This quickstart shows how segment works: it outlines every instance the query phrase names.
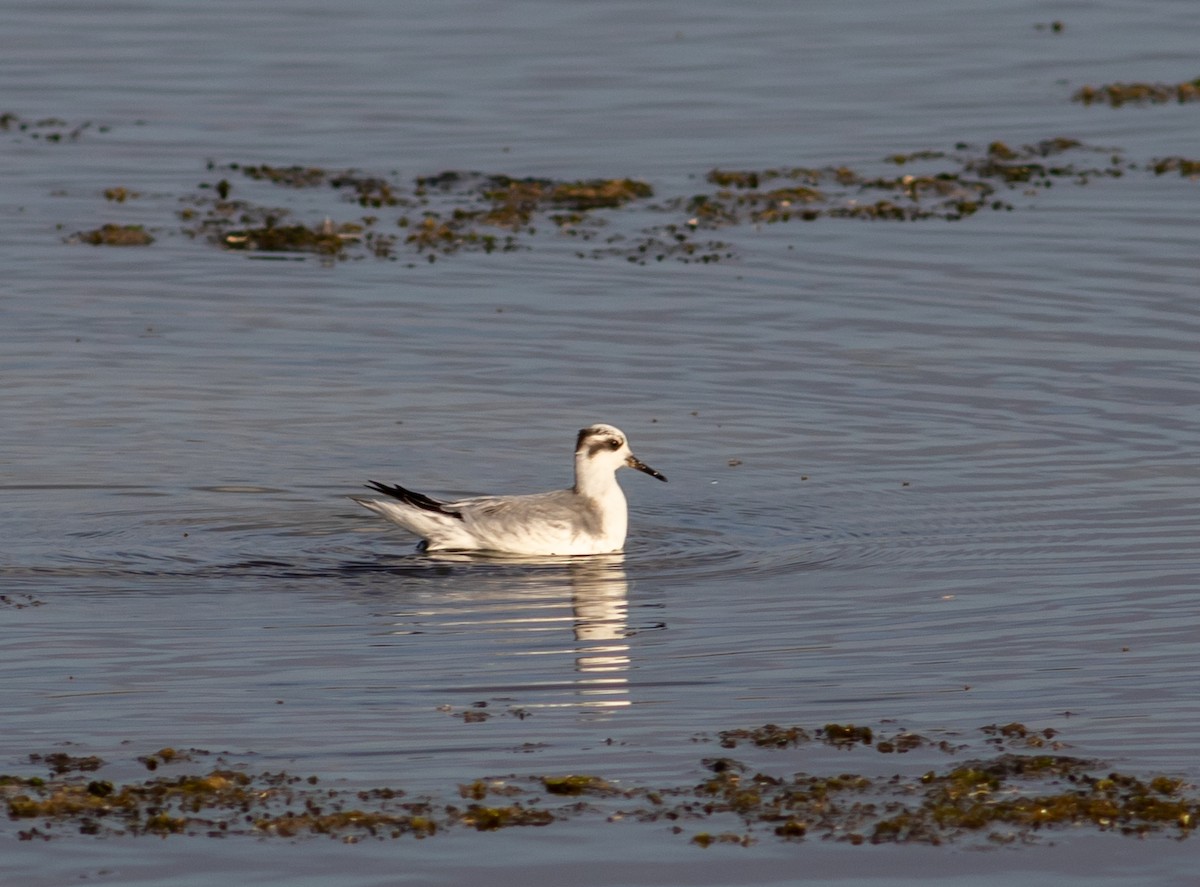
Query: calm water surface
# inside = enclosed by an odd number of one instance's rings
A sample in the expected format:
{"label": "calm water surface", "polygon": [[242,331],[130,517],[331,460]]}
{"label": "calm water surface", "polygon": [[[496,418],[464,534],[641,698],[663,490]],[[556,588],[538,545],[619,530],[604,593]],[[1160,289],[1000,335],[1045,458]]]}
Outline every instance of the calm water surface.
{"label": "calm water surface", "polygon": [[[877,164],[887,154],[1069,136],[1144,163],[1195,150],[1197,105],[1085,109],[1068,98],[1082,83],[1194,79],[1197,28],[1191,3],[1000,3],[964,16],[959,4],[617,3],[362,3],[341,4],[8,3],[0,52],[8,113],[92,126],[64,142],[0,131],[4,231],[0,323],[1,771],[41,774],[28,755],[59,750],[104,757],[108,779],[143,778],[137,757],[166,745],[206,749],[253,769],[312,773],[349,790],[390,784],[442,796],[477,777],[586,771],[634,785],[694,785],[715,731],[766,724],[897,723],[922,733],[972,735],[983,725],[1013,721],[1060,730],[1072,753],[1198,782],[1196,684],[1200,387],[1196,183],[1134,169],[1121,178],[1008,195],[1014,210],[953,222],[818,221],[720,231],[737,257],[711,265],[578,259],[575,244],[544,236],[528,251],[416,261],[258,261],[183,235],[178,200],[228,162],[353,168],[406,179],[450,169],[554,177],[637,176],[667,197],[700,190],[708,169]],[[926,883],[1185,884],[1194,880],[1194,843],[1065,833],[1052,844],[976,855],[951,848],[855,848],[816,841],[698,849],[665,826],[577,821],[532,829],[377,843],[75,837],[21,843],[8,822],[0,872],[23,883],[203,884],[217,871],[242,883],[348,883],[777,884],[805,873],[842,884]],[[432,558],[347,499],[369,477],[443,494],[534,491],[568,484],[574,430],[595,420],[617,423],[670,485],[624,476],[633,527],[625,556],[554,564]],[[146,249],[92,248],[63,239],[105,222],[148,225],[158,239]],[[800,749],[774,765],[781,771],[902,766]],[[141,195],[118,205],[101,194],[118,185]],[[275,197],[304,218],[307,194]]]}

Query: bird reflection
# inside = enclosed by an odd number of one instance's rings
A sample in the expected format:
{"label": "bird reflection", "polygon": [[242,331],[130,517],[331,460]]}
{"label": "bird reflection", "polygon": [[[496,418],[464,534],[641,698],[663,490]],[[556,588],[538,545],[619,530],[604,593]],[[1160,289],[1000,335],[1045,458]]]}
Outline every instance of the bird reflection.
{"label": "bird reflection", "polygon": [[572,604],[579,694],[588,705],[614,708],[630,705],[628,672],[630,665],[628,634],[628,583],[623,566],[623,555],[616,554],[600,559],[594,558],[571,564]]}
{"label": "bird reflection", "polygon": [[[548,648],[534,643],[517,655],[540,657],[567,654],[573,655],[575,676],[570,682],[538,682],[544,689],[571,687],[573,702],[529,702],[524,707],[583,706],[591,710],[620,708],[631,704],[629,683],[630,655],[628,616],[628,582],[622,553],[581,557],[524,557],[484,558],[472,553],[437,552],[426,555],[427,560],[448,564],[487,564],[486,580],[474,582],[470,597],[476,605],[483,600],[486,588],[502,592],[502,596],[512,601],[514,586],[524,586],[516,597],[543,614],[546,603],[532,603],[552,596],[571,607],[569,622],[574,641],[570,649],[556,639]],[[500,620],[510,632],[528,632],[530,640],[562,630],[557,626],[568,621],[565,617],[525,616]],[[454,622],[456,628],[497,625],[495,612],[488,615],[464,619],[460,612]],[[432,611],[421,614],[426,619],[436,614]]]}

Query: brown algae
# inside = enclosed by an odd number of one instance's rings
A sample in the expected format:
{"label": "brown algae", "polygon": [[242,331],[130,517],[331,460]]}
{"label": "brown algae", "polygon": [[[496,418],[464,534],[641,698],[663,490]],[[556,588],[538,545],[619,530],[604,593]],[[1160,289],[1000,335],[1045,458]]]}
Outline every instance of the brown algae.
{"label": "brown algae", "polygon": [[1191,102],[1200,100],[1200,78],[1173,84],[1140,82],[1125,83],[1119,82],[1097,86],[1085,85],[1073,94],[1072,100],[1086,105],[1105,104],[1115,108],[1130,104],[1136,105]]}
{"label": "brown algae", "polygon": [[772,748],[786,748],[810,741],[811,733],[799,727],[781,727],[771,724],[749,730],[742,729],[722,731],[719,735],[720,745],[725,748],[736,748],[740,742],[747,741],[759,747]]}
{"label": "brown algae", "polygon": [[128,225],[104,224],[99,228],[75,234],[70,240],[94,245],[113,246],[145,246],[154,243],[154,238],[140,225]]}
{"label": "brown algae", "polygon": [[546,791],[552,794],[562,795],[611,794],[619,791],[612,784],[596,776],[582,775],[570,775],[566,776],[545,776],[541,778],[542,784]]}
{"label": "brown algae", "polygon": [[860,743],[867,746],[873,745],[874,734],[871,728],[845,724],[829,723],[819,730],[817,735],[821,737],[826,743],[839,747],[849,747]]}
{"label": "brown algae", "polygon": [[[431,262],[460,253],[505,253],[565,242],[577,258],[621,258],[640,265],[658,262],[711,263],[735,258],[738,250],[725,240],[704,239],[708,231],[843,218],[877,222],[962,221],[989,210],[1009,212],[1058,183],[1082,186],[1101,179],[1118,179],[1138,169],[1191,181],[1200,179],[1200,162],[1173,155],[1140,165],[1126,159],[1119,150],[1090,146],[1062,135],[1022,146],[1002,141],[887,153],[867,169],[839,162],[825,167],[775,166],[758,169],[715,167],[695,177],[703,182],[689,193],[660,197],[654,184],[631,177],[562,179],[452,170],[405,180],[386,174],[294,164],[208,163],[210,178],[179,198],[178,216],[184,235],[242,253],[315,255],[325,262],[369,258]],[[1196,101],[1200,96],[1199,79],[1175,84],[1117,83],[1079,89],[1074,100],[1114,105]],[[47,141],[75,139],[94,127],[90,122],[74,125],[57,118],[30,119],[0,113],[0,130]],[[68,242],[112,246],[150,245],[155,239],[144,226],[108,224],[67,237]],[[125,185],[101,189],[104,199],[113,205],[149,199]],[[319,220],[298,218],[300,203]],[[286,195],[281,206],[266,193]]]}
{"label": "brown algae", "polygon": [[328,220],[318,228],[310,227],[302,224],[278,225],[273,220],[260,227],[226,232],[222,237],[222,244],[230,249],[269,252],[308,252],[332,256],[340,254],[348,241],[358,239],[361,234],[361,227],[351,224],[343,224],[336,227]]}
{"label": "brown algae", "polygon": [[[1100,761],[1056,753],[1063,745],[1052,729],[1037,730],[1016,722],[980,728],[973,745],[992,748],[994,754],[930,768],[927,753],[954,756],[970,746],[899,730],[830,723],[816,729],[773,725],[718,733],[722,748],[745,743],[759,761],[755,764],[723,756],[700,760],[703,777],[693,784],[623,786],[602,777],[585,774],[522,776],[475,780],[458,786],[455,800],[411,797],[395,786],[361,790],[326,788],[318,777],[242,770],[218,758],[218,765],[200,772],[120,783],[95,776],[106,764],[98,757],[52,753],[28,758],[51,771],[50,777],[0,775],[0,796],[22,839],[62,837],[73,832],[88,835],[329,837],[350,843],[364,839],[426,838],[458,827],[488,832],[579,819],[669,824],[699,848],[727,842],[748,847],[768,836],[790,842],[819,839],[858,844],[1028,843],[1065,828],[1118,835],[1189,837],[1200,818],[1200,799],[1185,781],[1170,775],[1140,776],[1113,770]],[[809,743],[835,745],[844,754],[913,752],[920,760],[911,771],[880,776],[848,770],[832,773],[795,772]],[[208,752],[167,748],[137,759],[153,769],[184,766],[208,756]],[[763,764],[782,757],[783,773]]]}
{"label": "brown algae", "polygon": [[[229,199],[228,177],[217,182],[217,201],[198,193],[185,214],[226,246],[249,250],[291,249],[349,258],[349,247],[358,242],[376,257],[396,258],[401,247],[429,261],[460,252],[505,252],[529,248],[542,237],[541,228],[585,243],[596,240],[624,214],[676,215],[676,221],[654,222],[634,230],[616,230],[604,236],[602,245],[575,251],[580,258],[622,257],[639,264],[658,261],[711,262],[734,257],[728,243],[696,239],[698,231],[844,217],[872,221],[962,220],[986,209],[1008,211],[1014,208],[1003,192],[1019,189],[1025,197],[1065,179],[1080,186],[1098,177],[1117,178],[1133,166],[1118,154],[1089,147],[1069,137],[1054,137],[1022,146],[994,140],[981,148],[961,143],[952,150],[923,150],[885,156],[882,161],[905,169],[900,175],[871,175],[841,164],[828,167],[713,168],[704,175],[708,190],[651,204],[655,191],[649,183],[630,178],[562,180],[453,171],[418,177],[409,184],[351,170],[338,172],[303,166],[274,167],[231,164],[218,171],[243,175],[248,181],[291,189],[329,188],[343,200],[370,209],[401,208],[394,234],[384,232],[385,217],[363,216],[339,226],[327,221],[323,228],[278,223],[281,211]],[[273,218],[274,223],[251,226],[244,220]],[[1065,160],[1070,154],[1093,162]]]}
{"label": "brown algae", "polygon": [[118,186],[108,188],[103,191],[103,195],[107,201],[118,203],[123,203],[130,199],[135,199],[141,196],[140,193],[133,191],[122,186]]}
{"label": "brown algae", "polygon": [[1180,157],[1169,157],[1156,160],[1152,165],[1152,169],[1156,176],[1176,172],[1185,178],[1194,179],[1200,176],[1200,160],[1193,160]]}

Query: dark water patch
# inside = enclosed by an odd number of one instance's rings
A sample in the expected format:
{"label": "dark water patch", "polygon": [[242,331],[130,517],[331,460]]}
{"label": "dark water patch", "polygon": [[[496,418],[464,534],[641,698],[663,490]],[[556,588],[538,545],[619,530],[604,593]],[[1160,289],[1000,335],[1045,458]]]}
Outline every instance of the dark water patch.
{"label": "dark water patch", "polygon": [[88,132],[105,133],[110,132],[110,126],[103,124],[95,124],[91,121],[71,123],[53,116],[37,118],[27,118],[12,112],[0,113],[0,132],[49,143],[76,142]]}
{"label": "dark water patch", "polygon": [[35,607],[42,606],[45,602],[31,595],[27,594],[0,594],[0,608],[24,609],[28,607]]}

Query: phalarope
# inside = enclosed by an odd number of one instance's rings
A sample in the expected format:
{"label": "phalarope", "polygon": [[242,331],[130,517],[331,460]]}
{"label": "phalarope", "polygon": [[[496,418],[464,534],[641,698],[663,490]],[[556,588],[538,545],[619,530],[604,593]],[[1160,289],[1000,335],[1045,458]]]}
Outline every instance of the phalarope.
{"label": "phalarope", "polygon": [[579,431],[575,451],[575,485],[568,489],[530,495],[484,496],[446,502],[397,486],[370,481],[366,486],[391,498],[385,500],[351,497],[354,501],[423,538],[422,550],[474,550],[526,555],[590,555],[621,551],[627,534],[627,502],[614,474],[622,467],[631,467],[665,482],[668,478],[633,456],[624,433],[608,424],[595,424]]}

